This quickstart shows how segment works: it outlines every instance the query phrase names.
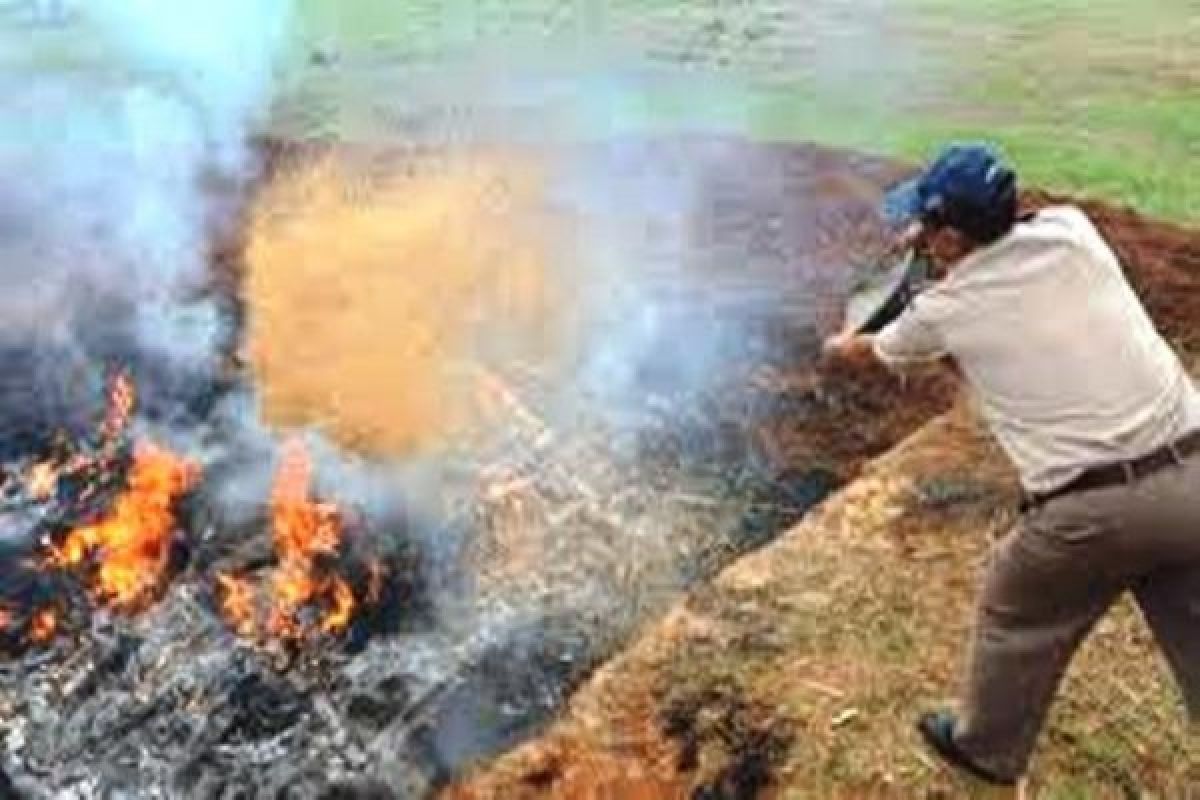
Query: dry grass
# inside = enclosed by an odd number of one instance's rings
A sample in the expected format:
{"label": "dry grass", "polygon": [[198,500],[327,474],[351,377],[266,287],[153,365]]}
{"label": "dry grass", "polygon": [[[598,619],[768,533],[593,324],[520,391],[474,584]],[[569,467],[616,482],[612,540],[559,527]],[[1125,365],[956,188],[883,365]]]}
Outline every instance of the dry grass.
{"label": "dry grass", "polygon": [[[1001,459],[971,419],[960,411],[935,423],[874,466],[870,474],[782,545],[795,552],[773,554],[768,572],[751,560],[730,570],[720,582],[732,594],[755,591],[785,602],[807,587],[819,587],[820,608],[781,614],[793,667],[776,664],[781,679],[770,690],[790,707],[804,726],[780,772],[780,797],[956,797],[981,792],[940,772],[918,746],[909,726],[917,709],[943,704],[954,696],[970,622],[969,614],[990,537],[1009,526],[1011,504],[1001,501],[1013,488]],[[1033,767],[1030,794],[1038,797],[1181,796],[1190,770],[1182,712],[1163,666],[1137,616],[1124,606],[1102,624],[1073,666]]]}

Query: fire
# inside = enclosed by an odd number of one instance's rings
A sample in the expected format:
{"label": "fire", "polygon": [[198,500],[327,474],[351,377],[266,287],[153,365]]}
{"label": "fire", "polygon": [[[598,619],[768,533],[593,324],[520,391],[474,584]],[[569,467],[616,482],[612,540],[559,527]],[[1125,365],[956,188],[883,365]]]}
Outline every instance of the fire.
{"label": "fire", "polygon": [[308,494],[313,471],[311,461],[303,445],[295,440],[284,445],[281,462],[272,494],[272,529],[276,550],[283,564],[297,566],[308,572],[312,562],[318,556],[335,554],[341,539],[341,528],[337,506],[313,502]]}
{"label": "fire", "polygon": [[348,584],[342,578],[334,578],[330,586],[330,591],[332,607],[320,625],[324,633],[336,633],[346,629],[351,622],[355,608],[357,604],[353,592]]}
{"label": "fire", "polygon": [[[239,636],[255,637],[264,633],[286,640],[304,639],[316,633],[335,635],[348,629],[361,603],[350,583],[332,571],[332,565],[344,545],[341,513],[335,505],[316,501],[311,497],[312,465],[310,456],[301,442],[293,440],[285,444],[270,500],[271,532],[278,563],[258,591],[245,579],[229,575],[217,576],[221,611]],[[370,578],[365,602],[372,603],[378,598],[383,578],[382,567],[374,563],[369,566]],[[265,608],[265,622],[259,618]]]}
{"label": "fire", "polygon": [[[168,570],[175,522],[174,507],[177,500],[195,485],[199,477],[198,465],[150,442],[139,442],[135,447],[125,487],[106,514],[97,521],[74,529],[59,541],[47,543],[46,565],[54,568],[84,572],[88,577],[94,595],[99,601],[119,611],[130,612],[142,608],[162,586]],[[52,463],[36,465],[29,480],[34,492],[50,496],[63,472],[112,470],[136,405],[136,388],[127,373],[116,375],[109,393],[109,405],[99,432],[101,451],[96,457],[77,455],[59,467]]]}
{"label": "fire", "polygon": [[320,626],[323,631],[336,633],[348,626],[355,604],[353,593],[339,578],[323,578],[318,575],[317,561],[323,556],[336,556],[340,544],[342,531],[338,509],[334,506],[311,501],[309,492],[312,476],[312,461],[301,443],[292,440],[285,445],[271,501],[273,539],[280,562],[271,579],[275,602],[268,627],[276,635],[292,637],[302,632],[296,617],[302,609],[315,603],[328,607]]}
{"label": "fire", "polygon": [[[313,464],[302,442],[292,441],[285,444],[270,500],[270,529],[277,562],[261,585],[240,576],[221,574],[215,578],[220,610],[237,635],[257,638],[266,634],[286,640],[304,639],[317,634],[338,635],[349,628],[361,604],[374,604],[381,595],[384,577],[382,565],[369,563],[362,597],[335,569],[344,545],[343,517],[337,505],[315,501],[311,495]],[[122,490],[101,517],[45,541],[40,565],[81,575],[97,603],[121,613],[141,611],[162,590],[170,571],[177,501],[196,485],[201,472],[195,463],[151,442],[137,441],[134,447]],[[93,449],[60,455],[33,466],[25,478],[31,496],[53,497],[64,475],[83,476],[90,481],[112,475],[123,465],[123,447],[136,405],[135,385],[124,373],[113,380],[108,407]],[[25,635],[30,642],[43,643],[54,639],[61,625],[54,607],[43,607],[30,616]],[[0,632],[13,626],[17,616],[0,606]]]}
{"label": "fire", "polygon": [[142,607],[162,585],[168,569],[175,520],[173,509],[175,502],[196,484],[200,472],[195,464],[153,444],[143,442],[136,446],[127,486],[106,516],[96,523],[75,529],[57,546],[52,546],[49,561],[53,566],[65,569],[78,569],[93,560],[95,565],[93,590],[97,597],[118,610],[133,611]]}
{"label": "fire", "polygon": [[63,478],[102,474],[112,469],[131,421],[137,398],[135,385],[127,373],[122,372],[114,376],[108,395],[108,403],[104,419],[98,429],[98,447],[94,452],[59,453],[30,467],[24,481],[27,495],[36,502],[46,502],[54,497]]}
{"label": "fire", "polygon": [[256,600],[253,587],[244,579],[225,574],[216,576],[221,595],[221,610],[237,633],[244,636],[254,636],[257,632],[256,609]]}

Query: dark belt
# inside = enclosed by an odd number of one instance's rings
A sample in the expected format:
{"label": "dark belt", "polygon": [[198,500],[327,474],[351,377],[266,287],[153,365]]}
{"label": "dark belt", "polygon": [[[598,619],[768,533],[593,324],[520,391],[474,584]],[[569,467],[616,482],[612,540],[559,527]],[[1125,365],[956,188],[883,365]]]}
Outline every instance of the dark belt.
{"label": "dark belt", "polygon": [[1021,511],[1032,510],[1065,495],[1129,484],[1160,471],[1168,466],[1181,464],[1184,460],[1200,451],[1200,431],[1196,431],[1137,459],[1091,468],[1063,486],[1044,492],[1024,492],[1021,503]]}

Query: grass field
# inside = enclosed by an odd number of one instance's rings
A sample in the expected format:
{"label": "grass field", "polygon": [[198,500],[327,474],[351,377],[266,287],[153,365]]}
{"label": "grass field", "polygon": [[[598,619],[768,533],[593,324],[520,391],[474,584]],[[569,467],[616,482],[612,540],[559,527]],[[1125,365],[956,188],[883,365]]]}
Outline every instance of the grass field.
{"label": "grass field", "polygon": [[[1200,179],[1189,166],[1200,161],[1200,47],[1200,10],[1192,0],[979,0],[971,3],[925,0],[746,4],[625,0],[594,6],[527,0],[450,5],[422,0],[299,0],[296,42],[279,119],[283,125],[346,133],[366,129],[404,101],[405,77],[414,65],[465,64],[487,52],[489,69],[527,66],[534,60],[590,72],[579,87],[589,126],[600,135],[613,130],[721,130],[774,139],[810,139],[920,160],[945,139],[982,137],[999,141],[1019,163],[1029,183],[1102,197],[1172,220],[1200,221]],[[615,80],[596,81],[598,71]]]}
{"label": "grass field", "polygon": [[1200,35],[1200,7],[1193,2],[1101,0],[1054,2],[1026,0],[986,0],[969,4],[924,0],[924,15],[960,18],[952,38],[964,47],[947,50],[972,78],[943,113],[933,113],[915,121],[896,142],[898,152],[916,155],[932,141],[950,136],[995,136],[1007,146],[1034,182],[1122,201],[1157,215],[1187,220],[1200,219],[1200,181],[1189,166],[1200,156],[1200,52],[1193,44]]}

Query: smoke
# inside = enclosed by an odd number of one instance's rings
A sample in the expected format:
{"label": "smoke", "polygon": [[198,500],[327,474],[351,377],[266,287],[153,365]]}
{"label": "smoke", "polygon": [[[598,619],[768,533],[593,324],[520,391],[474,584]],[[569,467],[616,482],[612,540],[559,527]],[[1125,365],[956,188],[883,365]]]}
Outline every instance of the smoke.
{"label": "smoke", "polygon": [[[785,310],[794,329],[813,323],[811,309],[781,308],[778,279],[803,265],[808,202],[775,154],[719,138],[646,139],[621,134],[643,98],[631,76],[591,72],[575,76],[533,71],[471,82],[450,70],[431,79],[435,86],[406,94],[410,116],[426,119],[425,130],[394,133],[400,145],[382,150],[352,142],[282,176],[258,201],[248,231],[246,297],[251,320],[248,348],[269,418],[280,424],[313,423],[356,449],[406,457],[476,429],[504,426],[487,408],[493,372],[554,427],[571,431],[582,418],[610,423],[625,433],[636,433],[650,401],[681,406],[741,375],[770,348],[769,328]],[[454,115],[419,98],[453,97]],[[595,142],[595,120],[610,122]]]}
{"label": "smoke", "polygon": [[[818,205],[781,152],[670,128],[670,139],[639,139],[659,103],[722,85],[720,64],[683,72],[698,42],[684,38],[657,52],[644,31],[674,30],[674,20],[648,11],[647,27],[627,44],[602,33],[588,46],[514,58],[513,43],[386,75],[377,130],[411,161],[363,159],[375,171],[360,183],[353,169],[318,171],[316,184],[265,192],[249,227],[247,292],[256,393],[212,407],[237,330],[212,285],[212,242],[231,233],[256,174],[248,141],[272,105],[276,59],[287,41],[291,10],[286,0],[223,0],[174,7],[154,0],[98,0],[77,8],[79,35],[97,43],[88,63],[8,76],[0,125],[12,147],[0,148],[0,310],[6,322],[0,340],[0,454],[34,447],[60,427],[83,432],[97,417],[111,371],[132,369],[144,416],[161,431],[180,433],[214,470],[212,493],[222,512],[250,520],[267,494],[277,432],[259,419],[259,402],[278,426],[313,425],[338,443],[402,451],[458,434],[464,417],[506,435],[529,419],[553,432],[605,431],[606,451],[591,459],[627,476],[642,433],[655,425],[675,435],[719,422],[699,418],[709,396],[775,356],[781,339],[812,341],[820,325],[815,276],[806,272],[812,231],[795,220],[815,218]],[[487,458],[536,461],[543,453],[485,451],[453,442],[459,452],[385,476],[330,447],[317,446],[328,494],[371,509],[395,506],[390,486],[401,485],[434,518],[452,457],[476,458],[454,487],[469,492]],[[726,19],[720,13],[698,29],[719,32],[723,49],[740,47],[729,31],[780,41],[793,17]],[[671,521],[664,512],[649,525],[629,519],[622,536],[660,537],[646,563],[667,563]],[[618,490],[602,476],[562,491],[590,496]],[[623,558],[643,545],[627,540],[612,548]],[[521,447],[547,439],[525,425]]]}
{"label": "smoke", "polygon": [[[440,580],[435,637],[445,660],[460,637],[479,676],[447,702],[433,746],[449,766],[494,748],[519,727],[485,718],[511,698],[546,697],[513,714],[526,720],[551,711],[593,663],[682,586],[734,550],[740,507],[722,505],[727,482],[639,460],[641,433],[710,431],[721,423],[706,400],[775,356],[781,340],[811,342],[820,320],[811,220],[821,217],[813,177],[781,150],[671,127],[665,139],[639,139],[660,105],[722,81],[646,60],[625,61],[626,46],[547,53],[543,64],[494,51],[369,79],[381,113],[372,128],[390,148],[312,172],[298,169],[261,194],[245,232],[252,389],[215,399],[237,331],[212,282],[213,242],[232,232],[257,172],[247,141],[273,103],[274,65],[287,37],[291,9],[284,0],[220,0],[182,5],[153,0],[93,0],[77,9],[82,30],[97,43],[94,63],[1,78],[0,130],[10,145],[0,148],[0,454],[32,447],[61,426],[82,432],[95,421],[111,371],[132,369],[147,422],[206,465],[200,547],[262,534],[281,427],[311,425],[318,495],[370,518],[370,530],[386,546],[412,534]],[[407,458],[383,465],[339,449],[365,444]],[[483,441],[454,441],[466,415],[494,436]],[[416,456],[432,437],[452,444],[428,460]],[[705,451],[711,472],[745,466]],[[675,30],[675,20],[647,10],[647,23]],[[692,44],[682,41],[669,58],[683,63]]]}
{"label": "smoke", "polygon": [[[34,446],[60,427],[77,433],[97,417],[106,381],[114,370],[131,369],[140,390],[142,410],[150,417],[169,424],[199,411],[211,396],[231,330],[211,291],[211,243],[228,229],[251,165],[245,143],[270,101],[272,69],[289,19],[285,0],[247,3],[230,0],[184,5],[137,0],[100,0],[79,6],[68,33],[88,56],[53,68],[43,62],[36,29],[24,31],[29,43],[25,67],[0,78],[0,127],[6,143],[0,150],[0,311],[6,323],[0,337],[0,420],[0,449],[9,454]],[[23,32],[4,31],[10,42]]]}
{"label": "smoke", "polygon": [[[464,537],[429,534],[428,548],[449,559],[474,548],[459,569],[478,581],[478,607],[463,614],[456,595],[445,615],[454,626],[499,598],[531,613],[592,614],[599,608],[611,629],[671,595],[703,568],[696,565],[729,544],[736,519],[692,526],[672,497],[693,488],[702,495],[751,465],[746,398],[750,371],[815,349],[826,306],[836,303],[835,276],[849,275],[834,253],[820,254],[815,229],[826,211],[869,217],[873,197],[825,178],[803,153],[728,137],[680,134],[652,137],[635,135],[650,89],[637,76],[602,63],[560,70],[535,65],[482,74],[469,64],[428,71],[393,93],[397,119],[423,121],[392,132],[386,144],[345,142],[320,150],[315,163],[290,164],[257,199],[247,230],[245,299],[250,320],[247,350],[264,410],[275,426],[311,425],[343,445],[406,461],[403,485],[423,512],[434,498],[457,495],[471,509]],[[333,456],[319,460],[333,499],[353,498],[363,484]],[[649,447],[670,453],[662,470],[643,456]],[[606,503],[621,494],[637,498],[609,513]],[[732,386],[733,404],[719,405]]]}

